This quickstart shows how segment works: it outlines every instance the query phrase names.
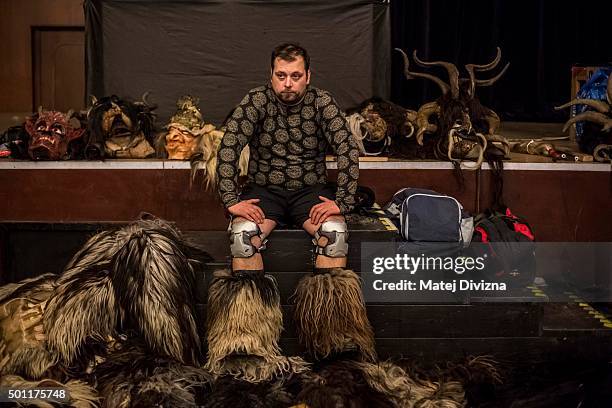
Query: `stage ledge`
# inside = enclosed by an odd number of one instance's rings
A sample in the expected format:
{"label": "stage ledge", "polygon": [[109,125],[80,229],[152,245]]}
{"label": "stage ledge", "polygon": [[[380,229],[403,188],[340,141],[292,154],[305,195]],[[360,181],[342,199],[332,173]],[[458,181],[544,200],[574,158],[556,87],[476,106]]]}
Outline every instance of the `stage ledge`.
{"label": "stage ledge", "polygon": [[[131,170],[162,170],[166,169],[175,170],[190,169],[190,163],[186,161],[156,160],[121,160],[117,159],[104,161],[20,161],[7,159],[0,161],[0,170],[40,170],[45,169],[62,170],[69,169],[92,170]],[[590,172],[612,172],[612,166],[608,163],[585,163],[577,162],[531,163],[504,161],[504,170],[535,171],[567,171]],[[453,166],[450,162],[436,161],[410,161],[390,160],[374,161],[367,159],[360,161],[360,169],[377,170],[452,170]],[[336,170],[337,166],[335,161],[327,161],[327,169]],[[482,170],[490,170],[489,164],[483,163]]]}

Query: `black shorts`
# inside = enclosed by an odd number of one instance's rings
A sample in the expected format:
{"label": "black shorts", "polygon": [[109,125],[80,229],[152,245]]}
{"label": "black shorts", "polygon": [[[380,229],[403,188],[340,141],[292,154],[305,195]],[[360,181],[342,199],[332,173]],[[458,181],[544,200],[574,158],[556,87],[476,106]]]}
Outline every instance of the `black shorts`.
{"label": "black shorts", "polygon": [[266,218],[276,221],[278,227],[294,226],[300,228],[309,217],[310,210],[313,206],[322,202],[318,197],[323,196],[333,200],[335,199],[335,188],[329,184],[319,184],[305,187],[301,189],[293,191],[284,190],[276,186],[264,187],[258,185],[254,183],[249,183],[244,186],[240,195],[240,200],[257,199],[261,199],[257,205],[262,209]]}

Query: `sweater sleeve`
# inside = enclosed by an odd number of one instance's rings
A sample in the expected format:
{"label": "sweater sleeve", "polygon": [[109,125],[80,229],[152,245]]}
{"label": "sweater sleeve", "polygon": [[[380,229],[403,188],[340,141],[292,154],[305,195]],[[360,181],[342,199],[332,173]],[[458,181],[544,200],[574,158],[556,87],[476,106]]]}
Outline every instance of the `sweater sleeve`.
{"label": "sweater sleeve", "polygon": [[252,94],[248,93],[234,110],[226,123],[226,130],[219,147],[218,154],[217,170],[219,195],[226,209],[240,202],[237,191],[238,187],[239,165],[240,155],[244,147],[248,144],[256,129],[259,114],[252,100]]}
{"label": "sweater sleeve", "polygon": [[330,95],[326,93],[319,100],[319,107],[321,114],[321,124],[326,138],[337,156],[337,165],[338,173],[337,182],[336,203],[343,215],[349,212],[355,207],[355,194],[357,190],[359,174],[359,151],[357,146],[350,133],[344,113],[339,107],[335,100]]}

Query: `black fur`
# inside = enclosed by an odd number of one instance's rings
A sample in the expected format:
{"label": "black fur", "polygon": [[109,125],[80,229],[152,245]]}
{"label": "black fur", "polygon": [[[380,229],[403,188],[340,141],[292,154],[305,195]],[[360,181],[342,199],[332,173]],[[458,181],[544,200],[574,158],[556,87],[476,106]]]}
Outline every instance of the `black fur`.
{"label": "black fur", "polygon": [[88,138],[85,149],[86,158],[90,160],[101,159],[104,157],[104,143],[107,138],[102,129],[102,125],[105,112],[111,109],[113,103],[119,106],[122,112],[129,117],[134,127],[133,134],[137,134],[142,131],[145,138],[151,146],[155,146],[155,124],[156,116],[154,111],[158,107],[154,105],[149,105],[144,102],[133,102],[115,95],[99,98],[91,108],[88,114]]}

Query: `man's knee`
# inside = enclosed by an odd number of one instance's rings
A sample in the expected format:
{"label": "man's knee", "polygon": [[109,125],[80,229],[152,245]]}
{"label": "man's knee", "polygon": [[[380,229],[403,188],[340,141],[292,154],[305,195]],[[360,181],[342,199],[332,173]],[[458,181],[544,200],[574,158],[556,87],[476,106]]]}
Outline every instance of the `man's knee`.
{"label": "man's knee", "polygon": [[233,258],[249,258],[265,248],[265,240],[262,241],[261,236],[261,231],[257,223],[254,222],[241,217],[240,217],[233,220],[230,227],[230,249]]}
{"label": "man's knee", "polygon": [[316,253],[319,255],[323,255],[332,258],[343,258],[347,256],[348,252],[348,231],[346,222],[342,216],[335,216],[327,219],[316,232],[313,242],[316,246]]}

